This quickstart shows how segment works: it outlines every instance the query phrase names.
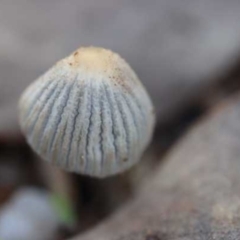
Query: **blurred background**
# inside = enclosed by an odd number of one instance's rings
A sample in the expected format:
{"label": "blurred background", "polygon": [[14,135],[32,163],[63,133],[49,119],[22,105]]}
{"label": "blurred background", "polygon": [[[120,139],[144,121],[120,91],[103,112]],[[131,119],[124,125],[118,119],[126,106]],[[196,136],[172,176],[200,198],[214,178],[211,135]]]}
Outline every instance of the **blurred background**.
{"label": "blurred background", "polygon": [[[87,0],[57,0],[28,1],[24,0],[0,0],[0,239],[9,240],[33,240],[63,240],[92,227],[108,216],[136,194],[144,180],[150,176],[155,166],[161,164],[163,158],[177,139],[197,120],[221,99],[239,90],[240,60],[240,0],[147,0]],[[126,173],[103,180],[99,180],[63,172],[42,162],[29,148],[19,130],[17,105],[19,97],[23,90],[40,75],[50,68],[55,62],[68,55],[80,46],[89,46],[91,45],[109,48],[118,53],[129,62],[151,95],[157,113],[157,125],[152,143],[139,164]]]}

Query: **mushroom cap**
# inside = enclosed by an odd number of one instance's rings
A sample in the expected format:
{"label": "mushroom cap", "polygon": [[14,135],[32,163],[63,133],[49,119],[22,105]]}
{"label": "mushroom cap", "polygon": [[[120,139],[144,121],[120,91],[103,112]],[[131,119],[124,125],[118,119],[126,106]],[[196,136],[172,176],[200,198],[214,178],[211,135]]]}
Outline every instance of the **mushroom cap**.
{"label": "mushroom cap", "polygon": [[118,54],[106,49],[93,47],[80,48],[69,56],[59,62],[29,86],[22,95],[19,102],[20,118],[20,126],[30,146],[44,159],[66,170],[97,177],[103,177],[119,173],[129,168],[137,162],[151,139],[155,121],[154,108],[147,92],[132,69]]}

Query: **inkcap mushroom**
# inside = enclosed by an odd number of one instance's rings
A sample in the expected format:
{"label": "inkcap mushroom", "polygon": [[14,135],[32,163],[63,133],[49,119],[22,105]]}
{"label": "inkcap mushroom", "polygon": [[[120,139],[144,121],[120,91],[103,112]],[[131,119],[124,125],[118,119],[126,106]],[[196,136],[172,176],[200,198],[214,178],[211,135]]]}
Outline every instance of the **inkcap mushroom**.
{"label": "inkcap mushroom", "polygon": [[97,47],[82,47],[60,61],[28,87],[22,95],[19,102],[20,118],[20,126],[28,142],[35,152],[39,154],[45,160],[66,170],[96,177],[105,177],[119,173],[129,168],[139,161],[143,152],[151,140],[155,121],[154,110],[150,97],[135,73],[124,59],[117,54],[109,50]]}

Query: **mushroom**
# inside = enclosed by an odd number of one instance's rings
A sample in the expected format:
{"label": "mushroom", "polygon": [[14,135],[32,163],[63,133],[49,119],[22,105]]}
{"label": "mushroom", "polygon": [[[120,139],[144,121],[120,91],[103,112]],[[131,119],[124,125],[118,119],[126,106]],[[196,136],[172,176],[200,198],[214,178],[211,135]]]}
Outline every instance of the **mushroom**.
{"label": "mushroom", "polygon": [[154,109],[149,95],[128,63],[117,54],[109,50],[96,47],[81,47],[69,56],[60,61],[28,87],[22,95],[19,102],[20,116],[20,126],[30,146],[45,160],[66,170],[96,177],[105,177],[122,172],[138,162],[151,139],[155,122]]}

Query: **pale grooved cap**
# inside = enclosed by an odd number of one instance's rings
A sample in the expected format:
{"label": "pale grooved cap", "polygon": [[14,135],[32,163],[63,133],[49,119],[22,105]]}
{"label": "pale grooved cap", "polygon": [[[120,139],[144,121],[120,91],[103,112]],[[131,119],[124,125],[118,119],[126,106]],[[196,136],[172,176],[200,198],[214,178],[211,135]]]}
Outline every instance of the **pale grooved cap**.
{"label": "pale grooved cap", "polygon": [[150,99],[146,91],[131,68],[118,54],[106,49],[93,47],[80,48],[68,57],[60,61],[47,72],[30,85],[22,95],[19,103],[21,128],[32,148],[44,159],[67,170],[97,177],[103,177],[119,173],[129,168],[137,162],[151,139],[155,121],[154,110]]}

